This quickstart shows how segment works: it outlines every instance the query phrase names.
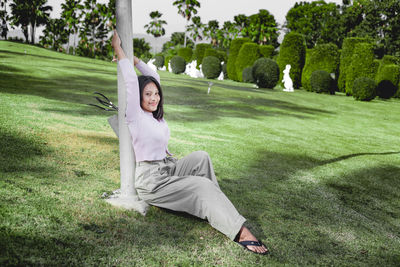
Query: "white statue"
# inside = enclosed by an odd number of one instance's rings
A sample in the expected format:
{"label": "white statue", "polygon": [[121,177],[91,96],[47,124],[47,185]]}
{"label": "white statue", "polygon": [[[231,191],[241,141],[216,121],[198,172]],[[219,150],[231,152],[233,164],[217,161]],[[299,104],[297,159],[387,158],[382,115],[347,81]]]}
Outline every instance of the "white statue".
{"label": "white statue", "polygon": [[147,64],[153,71],[157,72],[157,67],[154,65],[155,59],[150,59]]}
{"label": "white statue", "polygon": [[291,65],[289,64],[287,64],[284,71],[283,72],[284,74],[282,82],[284,83],[285,90],[284,88],[283,91],[290,92],[294,92],[293,83],[291,78],[290,77],[290,73]]}
{"label": "white statue", "polygon": [[196,69],[197,61],[195,60],[186,65],[185,74],[193,78],[203,78],[204,76],[201,70],[201,64],[200,66],[200,70]]}

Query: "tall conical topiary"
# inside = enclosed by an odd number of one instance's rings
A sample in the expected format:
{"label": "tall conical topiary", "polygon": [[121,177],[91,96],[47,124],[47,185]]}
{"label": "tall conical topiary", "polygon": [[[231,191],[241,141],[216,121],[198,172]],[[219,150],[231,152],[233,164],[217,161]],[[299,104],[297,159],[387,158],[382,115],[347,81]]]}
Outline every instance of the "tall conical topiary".
{"label": "tall conical topiary", "polygon": [[302,85],[305,90],[311,91],[310,79],[312,72],[319,70],[323,70],[329,73],[329,74],[334,73],[337,78],[340,55],[338,48],[335,44],[330,43],[328,44],[323,44],[315,46],[315,48],[308,50],[307,53],[306,60],[304,68],[302,72]]}
{"label": "tall conical topiary", "polygon": [[360,43],[364,43],[368,42],[368,39],[364,38],[354,37],[350,37],[352,38],[345,38],[343,42],[340,58],[339,76],[338,81],[338,85],[339,91],[343,92],[347,91],[345,89],[346,84],[347,70],[347,69],[350,65],[352,61],[352,58],[354,50],[356,44]]}
{"label": "tall conical topiary", "polygon": [[244,68],[253,66],[254,62],[259,58],[261,57],[261,55],[259,51],[259,45],[254,43],[246,43],[241,46],[238,55],[236,59],[236,73],[238,81],[243,82],[242,75]]}
{"label": "tall conical topiary", "polygon": [[369,78],[374,79],[377,71],[377,67],[374,61],[374,56],[373,45],[369,43],[359,43],[355,45],[351,63],[347,69],[346,78],[345,91],[347,95],[352,95],[352,90],[355,79],[361,77],[365,77]]}
{"label": "tall conical topiary", "polygon": [[282,81],[283,75],[283,71],[288,63],[291,65],[290,76],[293,82],[294,88],[298,89],[301,85],[301,76],[303,67],[305,62],[305,58],[306,48],[305,41],[303,35],[295,32],[288,32],[285,36],[281,45],[277,61],[280,71],[280,81]]}
{"label": "tall conical topiary", "polygon": [[239,81],[236,70],[236,59],[240,49],[243,44],[247,43],[252,41],[248,38],[239,38],[232,40],[229,51],[229,53],[227,65],[227,70],[228,78],[232,80]]}

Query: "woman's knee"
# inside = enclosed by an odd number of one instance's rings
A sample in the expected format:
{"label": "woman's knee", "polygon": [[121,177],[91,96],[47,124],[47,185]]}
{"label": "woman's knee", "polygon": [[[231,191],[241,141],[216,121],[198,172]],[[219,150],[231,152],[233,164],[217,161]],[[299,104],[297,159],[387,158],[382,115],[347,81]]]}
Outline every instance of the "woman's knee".
{"label": "woman's knee", "polygon": [[197,151],[192,153],[194,153],[194,154],[199,160],[208,159],[210,158],[208,153],[205,151]]}

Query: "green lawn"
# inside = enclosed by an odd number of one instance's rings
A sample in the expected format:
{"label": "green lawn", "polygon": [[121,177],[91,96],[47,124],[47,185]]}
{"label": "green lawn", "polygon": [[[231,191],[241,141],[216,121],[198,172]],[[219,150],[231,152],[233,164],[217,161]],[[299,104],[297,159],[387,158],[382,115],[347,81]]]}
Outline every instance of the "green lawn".
{"label": "green lawn", "polygon": [[293,93],[256,89],[250,84],[216,80],[208,96],[206,80],[160,72],[165,96],[166,117],[171,131],[169,150],[179,158],[195,150],[205,150],[211,155],[221,188],[248,221],[249,228],[272,250],[270,256],[260,256],[249,253],[209,226],[206,222],[184,214],[178,214],[152,207],[146,216],[112,207],[101,198],[102,194],[119,188],[119,162],[118,141],[105,119],[112,114],[85,105],[96,102],[91,95],[95,91],[103,92],[117,103],[116,64],[52,52],[38,47],[0,41],[0,265],[186,266],[319,265],[352,266],[399,266],[400,259],[400,99],[360,102],[340,94],[334,96],[317,94],[299,90]]}

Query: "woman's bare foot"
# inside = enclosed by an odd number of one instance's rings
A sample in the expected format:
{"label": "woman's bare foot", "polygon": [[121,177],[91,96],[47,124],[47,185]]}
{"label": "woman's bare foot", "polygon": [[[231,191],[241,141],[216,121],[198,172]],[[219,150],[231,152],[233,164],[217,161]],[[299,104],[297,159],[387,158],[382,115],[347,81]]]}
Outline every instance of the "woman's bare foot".
{"label": "woman's bare foot", "polygon": [[[243,225],[239,233],[238,242],[247,241],[254,241],[258,242],[257,238],[251,233],[249,229],[244,226]],[[268,251],[268,250],[264,245],[260,246],[255,246],[247,245],[246,248],[256,253],[263,254],[267,253]]]}

